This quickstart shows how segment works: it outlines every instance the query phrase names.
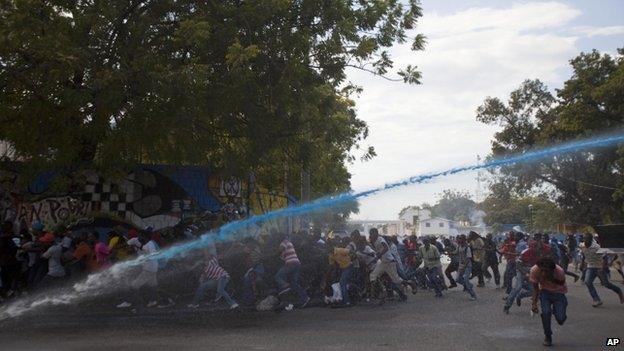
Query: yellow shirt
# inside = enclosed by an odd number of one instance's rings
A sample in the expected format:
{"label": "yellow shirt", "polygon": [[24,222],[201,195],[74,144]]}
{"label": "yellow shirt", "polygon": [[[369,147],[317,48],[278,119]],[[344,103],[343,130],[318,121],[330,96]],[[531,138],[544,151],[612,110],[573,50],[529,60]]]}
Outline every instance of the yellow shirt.
{"label": "yellow shirt", "polygon": [[334,248],[334,249],[333,253],[329,255],[329,264],[332,265],[336,262],[341,269],[347,268],[350,264],[351,266],[351,258],[349,254],[350,250],[349,249],[341,248]]}

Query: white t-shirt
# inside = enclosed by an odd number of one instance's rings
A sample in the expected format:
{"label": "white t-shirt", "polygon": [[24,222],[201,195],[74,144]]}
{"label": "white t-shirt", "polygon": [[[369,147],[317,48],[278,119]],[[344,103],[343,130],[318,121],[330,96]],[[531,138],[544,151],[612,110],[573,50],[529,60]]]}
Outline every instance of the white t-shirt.
{"label": "white t-shirt", "polygon": [[379,253],[383,250],[384,246],[388,246],[388,250],[386,252],[381,258],[382,261],[387,262],[393,262],[394,258],[390,249],[390,248],[385,240],[385,239],[380,236],[379,236],[376,241],[375,240],[374,247],[376,252]]}
{"label": "white t-shirt", "polygon": [[61,277],[65,276],[65,270],[61,263],[62,249],[61,244],[56,244],[52,246],[46,251],[41,256],[48,259],[48,271],[47,275],[54,277]]}
{"label": "white t-shirt", "polygon": [[[146,255],[156,252],[158,248],[157,244],[152,240],[151,240],[141,248],[141,252]],[[158,270],[158,261],[155,259],[148,259],[143,265],[143,269],[150,272],[157,272]]]}

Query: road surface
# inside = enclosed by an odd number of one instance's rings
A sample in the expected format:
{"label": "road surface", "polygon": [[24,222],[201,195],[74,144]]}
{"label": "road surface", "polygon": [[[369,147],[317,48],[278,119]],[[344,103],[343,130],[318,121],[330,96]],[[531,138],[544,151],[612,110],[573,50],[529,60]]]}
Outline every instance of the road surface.
{"label": "road surface", "polygon": [[[297,311],[277,313],[271,312],[190,310],[183,307],[144,310],[133,313],[110,308],[100,302],[97,306],[82,304],[77,306],[48,308],[16,319],[0,322],[0,350],[177,350],[437,350],[540,350],[543,338],[539,316],[530,317],[528,299],[521,307],[513,306],[509,315],[502,314],[502,291],[490,286],[476,290],[480,299],[471,302],[460,288],[447,292],[443,299],[436,299],[430,291],[411,295],[406,303],[390,302],[382,306],[359,306],[348,309],[336,309],[313,307]],[[593,308],[586,286],[569,280],[569,298],[568,319],[564,326],[554,325],[555,350],[617,350],[603,346],[608,337],[624,337],[624,305],[619,304],[616,294],[596,285],[605,303],[602,307]]]}

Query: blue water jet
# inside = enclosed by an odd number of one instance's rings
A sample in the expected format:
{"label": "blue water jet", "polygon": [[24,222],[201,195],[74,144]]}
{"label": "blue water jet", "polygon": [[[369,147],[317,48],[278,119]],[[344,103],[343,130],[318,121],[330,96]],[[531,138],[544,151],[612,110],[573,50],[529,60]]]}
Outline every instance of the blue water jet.
{"label": "blue water jet", "polygon": [[232,240],[241,237],[234,235],[238,232],[245,231],[244,236],[250,235],[248,228],[253,225],[276,219],[302,215],[331,208],[385,191],[409,185],[421,183],[438,178],[463,172],[497,167],[521,163],[528,163],[557,155],[589,150],[600,147],[609,147],[624,142],[624,134],[617,134],[561,144],[556,146],[516,154],[506,157],[494,159],[484,163],[461,166],[442,171],[415,176],[379,187],[359,192],[349,192],[330,197],[321,198],[305,204],[285,208],[226,224],[219,228],[201,235],[198,239],[176,245],[152,254],[138,257],[132,260],[121,262],[104,271],[90,275],[84,282],[74,284],[71,288],[49,294],[45,292],[41,295],[18,300],[0,309],[0,320],[15,317],[43,306],[65,304],[69,304],[90,296],[96,296],[116,288],[120,279],[124,279],[123,274],[129,272],[128,268],[142,264],[150,260],[168,260],[211,245],[217,242]]}
{"label": "blue water jet", "polygon": [[527,151],[481,163],[457,167],[441,171],[415,176],[379,187],[355,193],[353,192],[344,193],[334,196],[321,198],[308,203],[276,210],[260,215],[256,215],[246,219],[228,223],[217,229],[201,235],[199,239],[174,246],[148,256],[142,256],[124,264],[133,265],[141,263],[149,259],[169,259],[177,256],[187,251],[207,247],[215,242],[231,240],[231,234],[242,230],[246,230],[249,226],[276,219],[297,216],[320,211],[363,198],[385,191],[409,185],[418,184],[437,178],[474,170],[494,168],[502,166],[520,163],[528,163],[557,155],[589,150],[596,148],[613,146],[624,141],[624,133],[615,135],[600,136],[589,139],[575,141],[537,150]]}

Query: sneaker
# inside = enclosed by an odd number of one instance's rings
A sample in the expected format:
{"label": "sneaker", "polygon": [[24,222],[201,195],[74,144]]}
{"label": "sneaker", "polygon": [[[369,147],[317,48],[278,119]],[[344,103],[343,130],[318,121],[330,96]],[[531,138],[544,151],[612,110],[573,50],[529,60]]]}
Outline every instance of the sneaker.
{"label": "sneaker", "polygon": [[305,301],[301,304],[299,308],[303,309],[304,308],[305,308],[310,301],[310,297],[306,297]]}
{"label": "sneaker", "polygon": [[151,301],[147,304],[147,308],[149,308],[154,307],[158,305],[158,302],[156,301]]}
{"label": "sneaker", "polygon": [[472,301],[476,301],[477,299],[477,297],[475,296],[470,296],[469,300],[470,299]]}
{"label": "sneaker", "polygon": [[505,305],[504,308],[503,312],[506,314],[509,314],[510,306]]}
{"label": "sneaker", "polygon": [[282,295],[289,292],[291,290],[290,287],[287,287],[283,289],[278,293],[278,295]]}
{"label": "sneaker", "polygon": [[552,346],[552,341],[551,337],[546,337],[543,342],[543,345],[548,347]]}
{"label": "sneaker", "polygon": [[121,303],[116,306],[116,307],[121,309],[122,308],[128,308],[132,306],[132,304],[128,302],[125,302],[125,301]]}
{"label": "sneaker", "polygon": [[412,294],[416,294],[418,289],[418,284],[416,282],[412,281],[409,284],[412,290]]}
{"label": "sneaker", "polygon": [[201,305],[197,304],[190,304],[186,306],[189,308],[194,309],[200,308],[198,307]]}
{"label": "sneaker", "polygon": [[597,301],[593,301],[595,302],[591,305],[594,307],[598,307],[602,305],[603,303],[603,302],[599,300]]}
{"label": "sneaker", "polygon": [[231,311],[232,310],[240,308],[238,307],[240,306],[236,303],[234,303],[234,304],[230,306]]}
{"label": "sneaker", "polygon": [[455,283],[451,284],[448,286],[448,289],[452,289],[457,287],[457,284]]}
{"label": "sneaker", "polygon": [[175,305],[175,303],[170,297],[166,302],[158,305],[157,307],[163,309],[161,308],[166,308],[171,307]]}

